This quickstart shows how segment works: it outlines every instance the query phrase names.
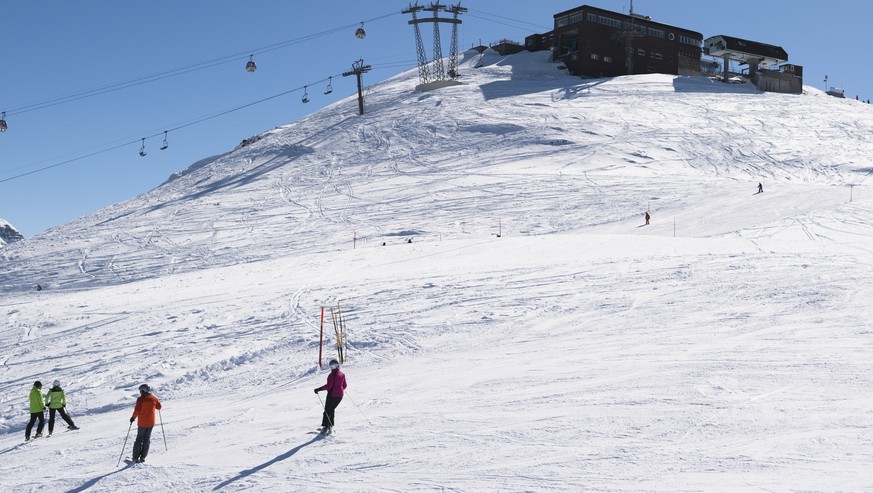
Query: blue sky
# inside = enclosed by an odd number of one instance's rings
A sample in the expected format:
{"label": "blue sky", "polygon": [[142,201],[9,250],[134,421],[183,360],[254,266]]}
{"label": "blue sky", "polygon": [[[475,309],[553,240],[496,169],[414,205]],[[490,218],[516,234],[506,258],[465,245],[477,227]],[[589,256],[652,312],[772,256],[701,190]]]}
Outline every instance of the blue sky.
{"label": "blue sky", "polygon": [[[110,204],[136,196],[162,183],[170,174],[206,157],[231,150],[244,138],[290,122],[355,92],[353,77],[333,77],[333,94],[323,95],[327,77],[349,70],[360,57],[374,68],[363,79],[368,86],[416,65],[416,51],[409,16],[400,13],[409,3],[379,0],[319,2],[264,1],[240,2],[206,0],[135,2],[100,1],[54,2],[4,2],[0,9],[0,111],[7,111],[8,132],[0,134],[0,214],[27,237]],[[792,63],[804,66],[804,84],[823,89],[826,74],[831,85],[844,88],[848,97],[873,98],[863,39],[873,15],[873,6],[863,1],[818,2],[802,6],[798,2],[770,1],[690,2],[679,0],[637,0],[633,10],[656,21],[702,32],[704,37],[725,34],[783,46]],[[625,0],[557,1],[473,0],[461,2],[470,11],[462,17],[459,44],[462,49],[507,38],[521,42],[527,34],[549,31],[554,13],[585,4],[625,13],[631,3]],[[249,53],[255,53],[259,71],[249,74],[243,69]],[[144,77],[179,69],[184,73],[147,82]],[[197,120],[266,99],[260,103],[188,126]],[[169,149],[160,151],[163,130],[185,126],[168,134]],[[137,84],[109,92],[103,89],[125,80]],[[368,37],[358,40],[353,33],[363,20]],[[147,157],[139,157],[140,137],[159,135],[145,140]],[[429,51],[432,39],[429,27],[421,32]],[[94,90],[97,94],[70,101],[72,95]],[[448,30],[443,31],[443,53],[448,54]],[[311,102],[301,103],[304,85]],[[15,178],[49,165],[54,167]],[[62,164],[69,160],[96,153],[89,157]]]}

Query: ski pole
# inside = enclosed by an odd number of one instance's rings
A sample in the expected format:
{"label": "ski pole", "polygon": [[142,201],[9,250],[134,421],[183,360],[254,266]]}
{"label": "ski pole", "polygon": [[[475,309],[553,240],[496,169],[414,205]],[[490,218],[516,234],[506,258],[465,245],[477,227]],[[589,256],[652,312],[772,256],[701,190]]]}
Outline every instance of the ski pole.
{"label": "ski pole", "polygon": [[356,408],[368,422],[371,426],[373,424],[372,423],[366,415],[362,412],[353,399],[348,391],[346,391],[345,394],[348,395],[353,404]]}
{"label": "ski pole", "polygon": [[333,424],[332,421],[328,415],[327,417],[326,408],[326,404],[321,400],[320,395],[316,393],[317,396],[321,404],[323,409],[323,413],[327,419],[330,424],[331,428],[333,428]]}
{"label": "ski pole", "polygon": [[159,418],[161,426],[162,432],[163,437],[165,445],[165,450],[169,451],[168,450],[165,432],[164,433],[164,428],[162,420],[161,410],[159,408],[158,410]]}
{"label": "ski pole", "polygon": [[117,468],[119,464],[120,466],[121,459],[123,456],[124,450],[126,446],[126,443],[129,437],[130,431],[132,427],[133,421],[131,421],[129,425],[129,427],[123,446],[117,465]]}

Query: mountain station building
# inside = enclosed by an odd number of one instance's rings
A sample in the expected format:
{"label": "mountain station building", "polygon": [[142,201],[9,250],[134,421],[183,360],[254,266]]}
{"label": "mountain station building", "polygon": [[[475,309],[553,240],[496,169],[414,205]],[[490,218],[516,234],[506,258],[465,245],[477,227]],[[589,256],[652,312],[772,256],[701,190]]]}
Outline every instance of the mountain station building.
{"label": "mountain station building", "polygon": [[552,50],[552,60],[562,62],[570,74],[586,77],[612,77],[624,75],[658,73],[691,76],[708,76],[717,74],[717,62],[701,59],[702,54],[723,59],[722,81],[736,80],[728,72],[730,60],[748,65],[748,73],[740,75],[752,82],[759,90],[799,94],[802,90],[802,66],[783,64],[789,59],[785,50],[778,46],[722,35],[711,37],[705,41],[701,33],[688,29],[652,21],[650,17],[632,13],[624,14],[586,5],[554,14],[554,30],[544,34],[534,34],[525,38],[525,48],[529,51]]}
{"label": "mountain station building", "polygon": [[701,75],[701,48],[703,37],[701,33],[687,29],[654,22],[650,17],[636,14],[624,14],[584,5],[554,15],[554,30],[545,34],[535,34],[525,38],[525,46],[530,51],[553,49],[553,60],[563,62],[571,74],[595,77],[606,77],[636,74],[659,73],[682,75]]}

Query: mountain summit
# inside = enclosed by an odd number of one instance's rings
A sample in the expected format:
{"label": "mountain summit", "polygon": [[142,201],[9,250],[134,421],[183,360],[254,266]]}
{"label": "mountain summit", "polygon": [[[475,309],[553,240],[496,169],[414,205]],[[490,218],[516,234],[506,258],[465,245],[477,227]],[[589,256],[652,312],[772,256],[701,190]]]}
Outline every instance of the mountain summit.
{"label": "mountain summit", "polygon": [[[465,52],[459,65],[463,85],[430,92],[416,92],[417,70],[407,71],[367,89],[366,113],[359,117],[354,95],[292,123],[246,139],[248,144],[200,161],[144,195],[107,207],[37,236],[8,268],[7,281],[0,289],[30,289],[31,279],[62,278],[67,286],[89,287],[211,267],[232,265],[281,254],[335,248],[350,241],[384,243],[414,235],[422,239],[480,236],[508,228],[511,235],[538,235],[587,230],[625,231],[624,223],[651,207],[657,225],[666,208],[676,211],[712,206],[710,220],[692,233],[700,236],[729,233],[743,227],[736,213],[706,198],[735,186],[754,192],[758,184],[846,186],[868,170],[873,144],[857,136],[873,133],[873,107],[853,101],[839,100],[808,86],[804,95],[761,93],[749,84],[725,84],[706,78],[656,74],[588,80],[569,75],[543,51],[504,56],[490,50]],[[775,220],[781,213],[771,210],[760,219]],[[634,234],[651,234],[652,230],[628,230]]]}
{"label": "mountain summit", "polygon": [[24,239],[23,235],[22,235],[10,224],[6,221],[0,217],[0,248],[8,244]]}

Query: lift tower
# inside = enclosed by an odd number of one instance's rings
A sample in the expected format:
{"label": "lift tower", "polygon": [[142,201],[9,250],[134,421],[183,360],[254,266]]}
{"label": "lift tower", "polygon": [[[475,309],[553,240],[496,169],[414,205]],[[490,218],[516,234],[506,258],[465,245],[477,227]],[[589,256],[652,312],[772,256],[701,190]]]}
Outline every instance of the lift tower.
{"label": "lift tower", "polygon": [[[424,91],[458,84],[457,55],[457,26],[462,23],[458,16],[468,10],[459,4],[450,6],[442,5],[438,1],[427,6],[411,5],[401,13],[412,15],[412,19],[408,23],[413,26],[415,35],[420,83],[417,89]],[[448,71],[444,68],[439,27],[440,22],[452,24],[452,35]],[[420,23],[433,22],[433,60],[429,61],[426,54],[420,31]],[[419,12],[430,12],[432,17],[418,18]],[[451,17],[439,17],[440,12],[451,14]]]}
{"label": "lift tower", "polygon": [[360,59],[352,64],[352,70],[342,73],[343,77],[355,75],[357,80],[359,111],[359,115],[364,115],[364,102],[363,93],[362,74],[371,70],[371,65],[363,65],[363,59]]}

